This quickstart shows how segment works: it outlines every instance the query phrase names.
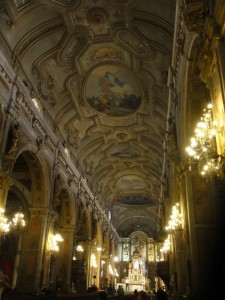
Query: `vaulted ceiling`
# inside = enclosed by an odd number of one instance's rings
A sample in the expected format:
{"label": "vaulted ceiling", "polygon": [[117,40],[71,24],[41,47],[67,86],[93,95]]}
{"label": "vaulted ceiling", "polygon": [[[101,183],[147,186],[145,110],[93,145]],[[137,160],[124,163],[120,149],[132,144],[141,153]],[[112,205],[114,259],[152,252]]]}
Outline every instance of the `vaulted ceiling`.
{"label": "vaulted ceiling", "polygon": [[168,98],[167,74],[171,61],[175,7],[175,0],[22,0],[6,1],[1,1],[1,33],[13,52],[15,63],[23,68],[24,84],[32,86],[33,93],[42,108],[44,118],[54,130],[59,139],[70,151],[71,159],[86,178],[90,188],[97,196],[102,209],[111,210],[113,223],[119,234],[124,237],[136,230],[143,231],[153,238],[157,230],[158,214],[164,153],[163,146],[166,125]]}

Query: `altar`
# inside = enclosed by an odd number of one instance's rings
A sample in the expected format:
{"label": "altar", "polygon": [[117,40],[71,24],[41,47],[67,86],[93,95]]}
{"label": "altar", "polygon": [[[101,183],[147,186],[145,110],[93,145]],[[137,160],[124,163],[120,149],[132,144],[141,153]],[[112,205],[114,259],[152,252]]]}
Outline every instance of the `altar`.
{"label": "altar", "polygon": [[126,284],[123,282],[121,283],[116,283],[115,288],[118,289],[118,286],[121,285],[123,287],[124,291],[134,292],[135,288],[137,291],[146,290],[145,284],[137,284],[133,283],[129,284],[128,288],[126,288]]}
{"label": "altar", "polygon": [[129,264],[128,277],[124,278],[124,281],[125,285],[124,286],[124,290],[134,291],[136,288],[139,292],[141,290],[145,290],[146,284],[146,280],[145,276],[146,272],[145,267],[146,269],[145,263],[145,259],[141,257],[141,256],[137,248],[136,248],[133,253],[132,258],[131,256],[131,261]]}

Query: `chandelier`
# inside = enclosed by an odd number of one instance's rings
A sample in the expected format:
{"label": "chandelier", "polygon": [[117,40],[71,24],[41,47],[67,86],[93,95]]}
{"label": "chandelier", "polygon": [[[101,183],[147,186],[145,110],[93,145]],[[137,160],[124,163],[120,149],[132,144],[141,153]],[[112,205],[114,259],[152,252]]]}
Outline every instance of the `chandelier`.
{"label": "chandelier", "polygon": [[23,226],[24,228],[26,224],[24,218],[24,214],[22,213],[22,209],[21,207],[18,213],[17,211],[11,221],[8,221],[8,219],[5,215],[5,209],[4,209],[0,207],[0,237],[5,235],[10,232],[11,229],[22,230]]}
{"label": "chandelier", "polygon": [[162,253],[166,253],[170,250],[171,244],[171,240],[170,242],[171,238],[170,233],[165,240],[161,248],[160,247],[160,252]]}
{"label": "chandelier", "polygon": [[193,170],[192,169],[192,165],[197,164],[199,172],[202,176],[213,175],[219,175],[219,166],[221,159],[221,155],[218,154],[216,148],[216,136],[220,133],[222,133],[222,130],[218,128],[217,122],[213,118],[212,108],[212,104],[208,104],[207,108],[204,109],[200,120],[197,125],[195,129],[195,136],[190,139],[190,145],[185,149],[190,157],[189,162],[189,171]]}
{"label": "chandelier", "polygon": [[15,229],[20,230],[24,227],[25,227],[26,224],[24,218],[24,214],[22,212],[22,208],[20,208],[19,212],[15,213],[15,214],[12,220],[12,227]]}
{"label": "chandelier", "polygon": [[59,251],[59,247],[58,243],[63,241],[63,239],[61,235],[62,234],[56,233],[58,234],[52,234],[49,241],[49,248],[48,252],[52,254],[54,254],[58,252]]}
{"label": "chandelier", "polygon": [[5,210],[2,208],[0,208],[0,236],[4,236],[6,234],[10,231],[10,227],[11,223],[9,222],[8,221],[8,220],[4,213],[5,213]]}
{"label": "chandelier", "polygon": [[159,251],[162,253],[166,253],[170,250],[171,244],[171,234],[175,232],[177,230],[182,228],[183,215],[180,212],[180,207],[179,203],[176,203],[176,204],[172,206],[172,211],[169,218],[168,224],[165,228],[170,234],[169,233],[163,244]]}
{"label": "chandelier", "polygon": [[180,212],[179,207],[179,203],[176,203],[172,208],[172,212],[169,219],[168,224],[165,228],[167,231],[173,231],[177,229],[181,228],[182,224],[182,214]]}

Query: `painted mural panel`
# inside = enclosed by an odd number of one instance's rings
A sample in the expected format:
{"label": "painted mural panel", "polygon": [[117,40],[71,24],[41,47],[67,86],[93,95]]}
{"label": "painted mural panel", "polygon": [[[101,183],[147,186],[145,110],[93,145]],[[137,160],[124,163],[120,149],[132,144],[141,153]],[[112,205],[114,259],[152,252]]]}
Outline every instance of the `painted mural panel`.
{"label": "painted mural panel", "polygon": [[104,114],[116,116],[123,116],[131,114],[135,112],[138,108],[140,104],[141,100],[141,91],[137,79],[133,77],[129,71],[122,67],[117,65],[111,64],[106,64],[106,65],[98,67],[91,72],[88,77],[85,86],[86,99],[90,106],[99,112]]}

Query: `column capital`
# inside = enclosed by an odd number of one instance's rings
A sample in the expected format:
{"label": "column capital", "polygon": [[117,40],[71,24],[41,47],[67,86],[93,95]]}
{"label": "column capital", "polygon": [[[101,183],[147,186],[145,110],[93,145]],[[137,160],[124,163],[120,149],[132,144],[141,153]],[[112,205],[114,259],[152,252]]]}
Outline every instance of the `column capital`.
{"label": "column capital", "polygon": [[0,171],[0,204],[2,207],[6,207],[5,206],[6,201],[9,188],[12,184],[12,178],[4,173]]}
{"label": "column capital", "polygon": [[10,184],[11,186],[13,181],[12,178],[8,175],[6,174],[1,171],[0,172],[0,189],[5,189],[10,187]]}

